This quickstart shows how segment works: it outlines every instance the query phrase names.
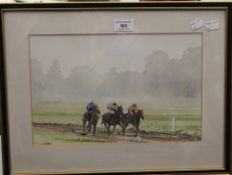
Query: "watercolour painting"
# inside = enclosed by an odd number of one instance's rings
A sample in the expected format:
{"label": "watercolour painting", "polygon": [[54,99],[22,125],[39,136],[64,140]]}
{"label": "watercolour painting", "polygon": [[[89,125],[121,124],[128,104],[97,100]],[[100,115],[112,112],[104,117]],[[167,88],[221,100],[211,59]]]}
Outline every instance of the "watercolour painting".
{"label": "watercolour painting", "polygon": [[[182,34],[92,34],[70,35],[30,35],[29,40],[30,50],[32,115],[33,145],[79,144],[84,143],[112,143],[155,142],[200,141],[202,136],[202,111],[202,34]],[[90,110],[89,105],[93,104]]]}

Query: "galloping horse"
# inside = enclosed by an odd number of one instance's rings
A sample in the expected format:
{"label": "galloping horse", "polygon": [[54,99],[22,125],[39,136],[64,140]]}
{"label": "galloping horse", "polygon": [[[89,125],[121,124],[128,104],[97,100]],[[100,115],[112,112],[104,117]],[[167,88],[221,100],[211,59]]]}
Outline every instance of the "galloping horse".
{"label": "galloping horse", "polygon": [[86,133],[86,125],[88,121],[88,123],[87,127],[89,134],[91,131],[92,125],[93,127],[93,135],[95,136],[96,131],[96,127],[99,119],[100,111],[99,107],[96,105],[93,109],[93,110],[91,114],[91,116],[89,116],[88,112],[85,112],[83,116],[82,123],[83,121],[83,133]]}
{"label": "galloping horse", "polygon": [[140,109],[135,113],[131,114],[128,114],[124,115],[123,119],[122,120],[122,131],[123,135],[125,135],[126,129],[129,124],[130,124],[134,126],[136,130],[135,132],[135,136],[137,136],[139,131],[140,119],[144,119],[143,111],[144,110]]}
{"label": "galloping horse", "polygon": [[102,125],[103,123],[105,127],[106,127],[108,135],[110,135],[110,126],[113,125],[114,127],[112,132],[114,132],[117,124],[121,126],[121,119],[122,119],[124,114],[123,113],[123,107],[121,106],[119,106],[116,112],[114,113],[116,114],[111,114],[108,112],[103,114],[102,117]]}

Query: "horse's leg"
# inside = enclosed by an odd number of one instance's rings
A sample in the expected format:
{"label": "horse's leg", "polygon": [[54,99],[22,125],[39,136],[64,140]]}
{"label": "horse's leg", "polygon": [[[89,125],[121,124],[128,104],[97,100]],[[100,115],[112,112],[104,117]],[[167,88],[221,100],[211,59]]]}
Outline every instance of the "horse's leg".
{"label": "horse's leg", "polygon": [[125,135],[126,129],[129,123],[127,123],[123,125],[123,135]]}
{"label": "horse's leg", "polygon": [[107,131],[109,137],[110,135],[110,124],[108,124]]}
{"label": "horse's leg", "polygon": [[89,121],[87,126],[89,134],[91,132],[92,122],[93,121]]}
{"label": "horse's leg", "polygon": [[93,134],[95,137],[97,125],[99,118],[97,118],[94,122],[94,134]]}
{"label": "horse's leg", "polygon": [[123,121],[120,126],[121,128],[121,132],[123,136],[124,128],[124,123],[126,122]]}
{"label": "horse's leg", "polygon": [[91,121],[88,121],[87,127],[88,131],[91,130]]}
{"label": "horse's leg", "polygon": [[92,132],[91,131],[91,126],[88,125],[88,133]]}
{"label": "horse's leg", "polygon": [[96,122],[94,125],[93,136],[95,136],[96,130]]}
{"label": "horse's leg", "polygon": [[107,129],[107,126],[105,120],[103,123],[106,129]]}
{"label": "horse's leg", "polygon": [[110,135],[109,130],[109,124],[105,123],[107,122],[105,121],[103,122],[105,127],[107,131],[107,134]]}
{"label": "horse's leg", "polygon": [[139,128],[137,125],[136,127],[135,138],[138,134]]}
{"label": "horse's leg", "polygon": [[122,130],[121,128],[122,134],[123,135],[125,135],[125,124],[123,122],[122,126]]}
{"label": "horse's leg", "polygon": [[114,124],[113,132],[111,133],[114,133],[116,128],[116,124]]}

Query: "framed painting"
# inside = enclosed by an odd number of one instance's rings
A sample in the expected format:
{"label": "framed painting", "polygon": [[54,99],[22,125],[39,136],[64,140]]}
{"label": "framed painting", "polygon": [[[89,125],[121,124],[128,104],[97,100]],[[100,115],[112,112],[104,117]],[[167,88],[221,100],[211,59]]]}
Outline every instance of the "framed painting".
{"label": "framed painting", "polygon": [[111,173],[174,174],[231,174],[231,114],[230,110],[231,100],[231,3],[176,3],[71,3],[37,4],[1,4],[1,88],[1,113],[3,117],[3,148],[4,174],[56,174]]}

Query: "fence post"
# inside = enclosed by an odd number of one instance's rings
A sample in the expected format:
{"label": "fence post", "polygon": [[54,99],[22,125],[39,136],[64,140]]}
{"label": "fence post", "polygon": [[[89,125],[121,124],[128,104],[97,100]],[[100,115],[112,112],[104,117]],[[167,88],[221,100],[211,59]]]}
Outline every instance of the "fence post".
{"label": "fence post", "polygon": [[175,132],[176,122],[175,116],[172,116],[172,120],[171,129],[172,132]]}

